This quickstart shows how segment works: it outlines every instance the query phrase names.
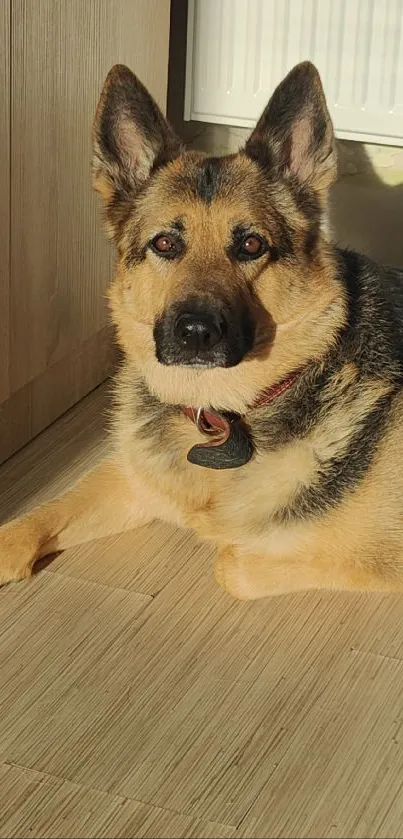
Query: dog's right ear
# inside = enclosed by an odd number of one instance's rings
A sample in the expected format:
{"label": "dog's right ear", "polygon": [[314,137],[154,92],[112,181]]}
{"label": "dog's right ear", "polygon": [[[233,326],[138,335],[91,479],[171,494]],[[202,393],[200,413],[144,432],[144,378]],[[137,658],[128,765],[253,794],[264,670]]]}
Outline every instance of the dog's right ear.
{"label": "dog's right ear", "polygon": [[93,179],[95,188],[101,195],[105,203],[108,226],[113,237],[117,235],[120,221],[125,214],[125,207],[149,177],[151,171],[173,159],[180,153],[180,144],[159,108],[147,90],[131,71],[123,65],[115,65],[108,74],[104,85],[94,121],[93,138]]}

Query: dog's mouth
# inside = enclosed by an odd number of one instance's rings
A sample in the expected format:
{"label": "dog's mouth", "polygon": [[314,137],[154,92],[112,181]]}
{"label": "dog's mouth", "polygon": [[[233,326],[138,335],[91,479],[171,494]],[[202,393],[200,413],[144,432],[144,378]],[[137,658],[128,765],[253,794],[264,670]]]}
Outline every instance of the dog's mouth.
{"label": "dog's mouth", "polygon": [[252,313],[247,305],[230,306],[204,300],[192,300],[174,305],[157,320],[154,327],[154,337],[157,360],[162,364],[181,366],[189,368],[202,369],[219,367],[226,368],[237,366],[254,349],[256,326]]}

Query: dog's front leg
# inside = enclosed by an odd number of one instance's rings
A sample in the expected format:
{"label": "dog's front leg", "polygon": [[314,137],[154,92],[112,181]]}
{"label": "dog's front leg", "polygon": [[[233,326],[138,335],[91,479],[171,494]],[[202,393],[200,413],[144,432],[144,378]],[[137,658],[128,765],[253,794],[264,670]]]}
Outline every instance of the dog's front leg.
{"label": "dog's front leg", "polygon": [[54,500],[35,509],[31,512],[0,527],[0,585],[15,580],[22,579],[29,576],[37,560],[53,553],[105,536],[145,524],[153,518],[151,511],[147,512],[141,492],[132,488],[119,464],[112,459],[106,461],[79,481],[72,489]]}
{"label": "dog's front leg", "polygon": [[[294,557],[247,553],[233,546],[229,546],[220,550],[216,561],[215,575],[218,582],[225,591],[240,600],[251,600],[315,589],[382,590],[382,581],[373,575],[361,573],[359,580],[354,578],[353,574],[339,563],[324,560],[315,562],[310,558],[305,560]],[[383,589],[388,589],[387,585],[383,585]]]}
{"label": "dog's front leg", "polygon": [[332,576],[326,569],[316,568],[309,563],[302,563],[285,557],[280,560],[267,554],[252,554],[245,553],[234,547],[230,546],[219,552],[216,562],[215,575],[218,582],[225,591],[240,600],[252,600],[304,590],[332,587]]}
{"label": "dog's front leg", "polygon": [[232,546],[220,550],[216,561],[215,572],[216,579],[225,591],[240,600],[250,600],[302,591],[325,589],[329,590],[393,592],[403,591],[403,582],[396,569],[399,560],[393,559],[393,553],[385,547],[384,554],[387,558],[386,562],[381,560],[382,550],[377,551],[378,563],[373,555],[367,556],[365,550],[360,554],[345,555],[341,547],[334,554],[329,551],[322,556],[310,556],[307,548],[307,560],[301,557],[273,556],[269,554],[247,554]]}

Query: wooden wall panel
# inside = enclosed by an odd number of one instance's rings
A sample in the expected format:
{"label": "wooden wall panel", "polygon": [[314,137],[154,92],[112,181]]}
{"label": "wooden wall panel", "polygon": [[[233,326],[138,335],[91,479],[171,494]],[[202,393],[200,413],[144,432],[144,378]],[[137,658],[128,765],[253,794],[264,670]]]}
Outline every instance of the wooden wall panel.
{"label": "wooden wall panel", "polygon": [[96,200],[90,185],[91,125],[102,82],[111,65],[117,61],[129,63],[152,89],[163,104],[166,96],[169,25],[169,0],[76,0],[56,3],[52,0],[13,0],[12,164],[13,182],[12,220],[11,357],[11,389],[19,388],[70,352],[105,324],[104,291],[110,275],[110,251],[102,236]]}
{"label": "wooden wall panel", "polygon": [[[168,66],[170,0],[80,0],[12,0],[11,157],[11,229],[10,338],[9,343],[10,395],[18,393],[11,406],[0,408],[5,416],[14,415],[17,404],[31,414],[16,425],[41,430],[33,417],[41,416],[44,425],[55,419],[55,399],[40,386],[39,379],[51,369],[65,369],[65,382],[59,385],[57,402],[59,414],[107,375],[107,367],[103,372],[97,359],[88,358],[88,369],[93,371],[93,380],[82,367],[74,368],[74,361],[85,343],[88,352],[96,352],[98,332],[106,340],[105,326],[106,322],[105,290],[111,274],[111,249],[103,234],[99,203],[92,191],[90,170],[92,121],[103,80],[112,65],[118,61],[128,64],[150,89],[161,106],[165,109]],[[21,433],[14,444],[12,427],[8,435],[7,453],[21,445]],[[40,393],[46,404],[39,406],[31,402]],[[103,358],[110,358],[104,347]]]}
{"label": "wooden wall panel", "polygon": [[9,394],[9,284],[10,277],[9,264],[10,206],[10,150],[9,146],[10,136],[10,0],[3,0],[0,4],[0,167],[0,403],[6,399]]}

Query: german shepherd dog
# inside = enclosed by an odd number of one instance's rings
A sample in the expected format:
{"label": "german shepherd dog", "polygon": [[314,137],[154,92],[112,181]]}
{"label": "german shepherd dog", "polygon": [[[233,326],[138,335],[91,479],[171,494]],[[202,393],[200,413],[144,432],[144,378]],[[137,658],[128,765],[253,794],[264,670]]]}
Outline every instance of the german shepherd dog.
{"label": "german shepherd dog", "polygon": [[129,69],[115,65],[106,79],[94,123],[94,183],[104,202],[107,228],[117,248],[117,270],[109,294],[112,314],[124,360],[116,379],[111,456],[63,496],[0,528],[0,582],[27,578],[38,558],[105,535],[136,527],[158,518],[189,528],[217,546],[216,578],[226,591],[243,600],[300,590],[324,588],[355,590],[401,591],[403,582],[403,272],[383,268],[364,257],[331,243],[327,222],[328,191],[336,175],[335,141],[319,75],[309,62],[296,66],[277,88],[242,151],[220,158],[184,151],[153,99]]}

